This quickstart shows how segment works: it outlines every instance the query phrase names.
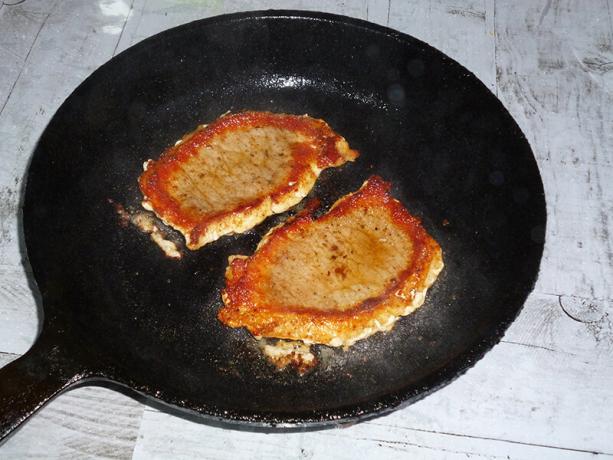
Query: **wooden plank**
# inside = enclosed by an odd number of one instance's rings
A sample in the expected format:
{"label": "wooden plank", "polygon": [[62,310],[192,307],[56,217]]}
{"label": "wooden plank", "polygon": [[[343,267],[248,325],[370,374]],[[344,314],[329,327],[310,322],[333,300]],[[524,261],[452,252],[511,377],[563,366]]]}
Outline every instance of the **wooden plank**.
{"label": "wooden plank", "polygon": [[546,250],[538,286],[539,291],[588,298],[604,313],[613,314],[607,303],[613,299],[613,252],[610,214],[613,209],[613,128],[613,94],[610,90],[613,77],[606,63],[613,61],[613,33],[609,4],[605,0],[592,2],[588,9],[580,2],[497,2],[496,7],[496,48],[499,94],[526,134],[539,162],[547,196],[549,217]]}
{"label": "wooden plank", "polygon": [[117,35],[103,32],[105,27],[123,23],[124,19],[101,14],[100,9],[79,1],[60,1],[41,29],[25,63],[20,77],[13,89],[0,116],[0,194],[0,266],[17,266],[21,264],[21,256],[17,239],[17,206],[21,184],[28,158],[37,140],[48,121],[59,105],[82,80],[111,56],[118,39]]}
{"label": "wooden plank", "polygon": [[[513,458],[583,458],[588,450],[610,455],[613,405],[610,394],[613,340],[610,297],[604,284],[611,273],[610,238],[605,233],[611,208],[611,129],[611,119],[610,24],[605,13],[597,21],[578,3],[543,2],[513,5],[489,2],[437,3],[391,1],[391,24],[432,43],[477,73],[495,91],[494,55],[498,60],[499,94],[524,129],[538,157],[550,201],[547,251],[538,288],[540,292],[565,295],[534,294],[499,346],[465,376],[421,402],[391,416],[346,429],[310,434],[266,435],[218,430],[147,410],[134,456],[180,456],[241,457],[264,454],[305,458],[379,456],[400,457],[509,456]],[[25,431],[35,418],[0,451],[1,457],[9,445],[12,458],[29,454],[49,457],[130,456],[128,446],[116,440],[123,432],[108,432],[114,418],[94,409],[91,422],[80,421],[81,412],[68,405],[60,416]],[[0,186],[14,193],[20,165],[53,110],[53,90],[69,92],[73,87],[63,81],[74,78],[74,69],[60,70],[58,46],[70,49],[75,40],[63,44],[60,34],[45,42],[56,54],[23,72],[30,85],[44,81],[48,88],[43,94],[48,115],[36,115],[37,98],[22,99],[29,91],[27,85],[20,88],[18,103],[12,102],[9,123],[0,115],[0,135],[10,131],[9,143],[0,145]],[[213,2],[202,5],[136,0],[132,8],[126,1],[105,1],[89,16],[76,8],[81,34],[92,21],[104,35],[101,42],[107,55],[128,45],[162,29],[206,15],[245,8],[245,4]],[[28,297],[26,280],[20,274],[14,227],[8,226],[11,243],[0,247],[1,280],[10,281],[0,292],[0,350],[23,353],[35,331],[35,306],[31,299],[25,310],[18,306]],[[370,19],[373,1],[352,3],[346,8]],[[83,425],[108,443],[121,445],[111,451],[96,447],[95,435],[79,432]],[[87,47],[67,60],[97,66]],[[16,202],[6,193],[0,203],[8,203],[4,216],[16,215]],[[322,6],[336,12],[347,11],[341,1]],[[301,2],[274,2],[272,7],[299,8]],[[64,27],[76,20],[67,13],[54,27]],[[17,160],[3,146],[21,147]],[[486,38],[495,24],[499,35],[495,42]],[[74,85],[89,72],[81,70],[80,77],[70,81]],[[20,324],[28,327],[19,334],[12,333]],[[377,21],[382,23],[383,10],[376,10]],[[42,436],[43,442],[31,448],[32,441]],[[57,72],[46,79],[49,66]],[[0,355],[5,362],[17,355]],[[267,7],[254,1],[253,9]],[[82,446],[70,451],[69,444]],[[580,186],[571,186],[579,178]]]}
{"label": "wooden plank", "polygon": [[[399,419],[390,421],[395,425],[431,430],[531,444],[543,444],[559,448],[613,453],[613,440],[609,435],[613,426],[613,416],[610,410],[613,405],[613,396],[610,389],[613,384],[613,367],[609,356],[594,357],[588,361],[544,348],[524,347],[502,342],[497,346],[463,376],[445,389],[395,415]],[[385,418],[380,423],[388,423]]]}
{"label": "wooden plank", "polygon": [[100,459],[104,458],[121,459],[131,458],[142,416],[143,406],[133,399],[115,391],[100,387],[82,387],[59,396],[36,414],[0,448],[0,459],[54,458],[71,459]]}
{"label": "wooden plank", "polygon": [[[69,459],[102,458],[124,459],[131,458],[139,428],[144,406],[133,399],[120,393],[99,387],[86,387],[73,390],[58,397],[46,406],[0,447],[0,459],[31,458],[56,458]],[[18,354],[4,353],[0,352],[0,366],[4,366],[18,357]]]}
{"label": "wooden plank", "polygon": [[0,57],[0,113],[1,113],[27,59],[31,48],[47,18],[57,2],[46,0],[32,0],[26,4],[8,5],[0,4],[4,7],[0,9]]}
{"label": "wooden plank", "polygon": [[[524,346],[541,348],[547,350],[560,353],[568,359],[581,360],[597,368],[599,360],[606,359],[613,362],[613,330],[610,314],[597,309],[598,303],[592,300],[573,296],[562,296],[533,293],[528,299],[520,315],[507,331],[504,337],[503,341]],[[583,314],[582,320],[576,319]]]}
{"label": "wooden plank", "polygon": [[[55,6],[56,1],[34,0],[26,5],[22,4],[12,5],[8,3],[0,11],[0,115],[1,115],[30,55],[30,51],[50,13]],[[11,176],[11,172],[7,167],[6,161],[1,161],[0,166],[0,248],[3,242],[15,239],[13,233],[18,200],[18,187],[20,179],[17,175]],[[8,149],[10,145],[10,139],[4,139],[0,149]],[[21,351],[10,348],[5,351]],[[0,264],[2,258],[0,254]]]}
{"label": "wooden plank", "polygon": [[7,353],[14,353],[20,355],[29,349],[37,334],[39,325],[38,310],[36,302],[27,280],[26,274],[22,266],[8,269],[0,268],[0,351]]}

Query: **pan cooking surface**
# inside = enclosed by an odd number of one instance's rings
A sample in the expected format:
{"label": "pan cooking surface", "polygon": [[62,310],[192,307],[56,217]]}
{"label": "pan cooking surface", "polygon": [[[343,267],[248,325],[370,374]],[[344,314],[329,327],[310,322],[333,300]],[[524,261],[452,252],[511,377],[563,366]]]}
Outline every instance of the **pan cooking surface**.
{"label": "pan cooking surface", "polygon": [[[62,340],[94,378],[111,379],[170,404],[210,417],[261,424],[315,425],[367,417],[413,401],[452,380],[495,344],[519,311],[536,278],[543,245],[545,206],[541,180],[527,140],[498,100],[471,73],[436,50],[411,37],[358,20],[318,13],[292,12],[260,12],[221,16],[171,29],[134,46],[97,70],[62,105],[43,135],[31,162],[25,199],[24,228],[29,257],[44,300],[45,329],[61,331]],[[149,237],[132,227],[123,227],[110,200],[136,210],[142,199],[136,182],[145,162],[201,123],[210,122],[228,110],[268,110],[321,117],[362,154],[355,163],[324,172],[309,197],[322,199],[323,211],[344,194],[355,190],[374,172],[394,184],[393,193],[418,217],[443,249],[445,266],[421,310],[399,321],[391,333],[374,335],[345,351],[316,346],[322,363],[311,373],[301,377],[291,370],[279,372],[265,361],[248,332],[224,327],[216,318],[228,255],[251,254],[263,234],[296,210],[269,219],[247,234],[225,237],[194,252],[185,250],[182,260],[167,259]]]}

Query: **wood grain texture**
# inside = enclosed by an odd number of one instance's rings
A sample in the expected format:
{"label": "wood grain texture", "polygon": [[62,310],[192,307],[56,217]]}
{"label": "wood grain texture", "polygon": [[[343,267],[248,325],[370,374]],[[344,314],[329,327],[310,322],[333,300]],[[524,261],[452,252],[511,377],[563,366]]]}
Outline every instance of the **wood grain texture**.
{"label": "wood grain texture", "polygon": [[[0,459],[45,458],[78,459],[126,459],[131,458],[136,441],[144,408],[142,404],[123,394],[100,387],[83,387],[71,391],[58,397],[42,409],[29,421],[0,447]],[[18,357],[18,354],[0,352],[0,366],[4,366]]]}
{"label": "wood grain texture", "polygon": [[[72,0],[59,2],[46,18],[39,31],[31,49],[27,52],[21,75],[10,92],[0,116],[0,159],[0,249],[0,266],[21,266],[21,256],[18,243],[17,214],[19,193],[27,162],[38,138],[52,115],[63,101],[81,81],[100,65],[110,58],[117,42],[117,35],[106,33],[104,28],[118,24],[117,17],[103,14],[103,9],[81,1]],[[6,6],[2,11],[3,18],[11,8],[26,8],[29,2],[13,6]]]}
{"label": "wood grain texture", "polygon": [[[0,350],[19,353],[25,352],[33,342],[37,329],[37,312],[32,293],[27,297],[28,285],[23,267],[18,228],[20,190],[27,163],[38,138],[54,112],[75,87],[96,68],[111,57],[119,36],[106,28],[122,25],[124,20],[101,7],[109,3],[102,2],[93,9],[89,3],[73,0],[60,2],[53,8],[53,2],[48,2],[48,11],[29,50],[24,52],[23,67],[7,98],[0,116],[0,232],[0,268],[5,274],[0,292],[0,316],[3,320],[4,329],[0,334]],[[38,3],[29,1],[15,6],[4,6],[1,18],[19,17]],[[23,13],[9,13],[13,8]],[[0,37],[4,37],[4,29],[0,29]]]}
{"label": "wood grain texture", "polygon": [[[468,458],[503,459],[573,459],[594,458],[594,453],[574,449],[554,448],[495,439],[420,428],[416,429],[406,426],[404,421],[394,415],[375,421],[347,427],[307,433],[269,434],[242,432],[229,432],[190,422],[163,413],[146,410],[134,455],[134,459],[176,459],[207,458],[236,460],[243,459],[344,459],[348,460],[377,458],[386,459],[422,458],[427,459],[464,459]],[[611,458],[613,455],[600,453],[603,458]]]}
{"label": "wood grain texture", "polygon": [[[380,419],[340,430],[331,430],[336,434],[330,439],[330,431],[286,435],[242,433],[227,434],[218,429],[195,424],[147,409],[144,416],[135,456],[188,458],[196,452],[206,457],[225,458],[246,456],[248,452],[262,452],[262,458],[268,458],[270,447],[277,449],[272,458],[300,458],[302,448],[312,453],[315,458],[325,458],[326,452],[334,453],[333,458],[349,458],[369,445],[383,458],[413,454],[420,448],[420,454],[429,457],[452,457],[457,454],[483,456],[490,458],[509,455],[513,458],[580,458],[594,452],[613,456],[613,444],[609,435],[612,425],[611,413],[606,410],[578,410],[587,401],[598,401],[602,408],[613,407],[613,364],[610,353],[593,353],[596,341],[590,334],[585,334],[577,321],[574,330],[559,309],[556,296],[539,296],[531,298],[526,307],[526,319],[545,308],[552,320],[547,322],[549,334],[542,332],[542,324],[535,324],[531,334],[545,337],[541,345],[525,343],[525,324],[514,324],[504,340],[463,376],[442,390],[407,408]],[[555,344],[549,339],[561,328],[571,344]],[[171,435],[166,434],[170,422],[174,428]],[[207,438],[206,444],[197,440]]]}
{"label": "wood grain texture", "polygon": [[54,8],[57,2],[45,0],[35,0],[25,4],[21,4],[0,9],[0,55],[0,114],[1,114],[11,92],[23,69],[23,65],[27,60],[31,48],[50,13]]}
{"label": "wood grain texture", "polygon": [[94,459],[108,458],[117,459],[126,459],[131,458],[136,441],[144,407],[136,401],[120,393],[102,387],[83,387],[69,392],[58,397],[42,409],[4,444],[0,449],[0,459],[31,458]]}
{"label": "wood grain texture", "polygon": [[39,326],[38,309],[36,301],[28,282],[25,271],[23,267],[0,267],[0,352],[23,354],[32,344],[37,334]]}
{"label": "wood grain texture", "polygon": [[[496,48],[499,95],[528,137],[541,168],[547,198],[549,219],[546,249],[538,289],[543,292],[590,298],[595,302],[613,300],[613,259],[610,215],[613,209],[613,71],[606,63],[613,61],[613,31],[609,1],[593,1],[587,9],[576,3],[559,1],[523,3],[497,2]],[[599,307],[605,313],[612,314],[602,303]]]}
{"label": "wood grain texture", "polygon": [[196,19],[229,12],[274,8],[323,10],[366,19],[409,33],[440,49],[475,73],[502,101],[520,125],[533,147],[545,183],[548,211],[546,250],[537,287],[503,341],[462,377],[422,401],[386,417],[351,427],[312,433],[266,434],[230,431],[193,423],[157,411],[104,388],[80,388],[56,398],[0,449],[0,458],[46,457],[55,458],[416,458],[582,458],[613,455],[613,292],[613,259],[611,221],[613,202],[613,30],[611,1],[550,0],[507,2],[498,0],[436,1],[417,0],[287,1],[158,0],[42,1],[27,0],[19,6],[0,6],[0,108],[0,228],[0,366],[15,358],[29,347],[37,332],[37,307],[22,265],[17,224],[19,191],[27,162],[38,136],[63,99],[95,68],[120,51],[157,32]]}

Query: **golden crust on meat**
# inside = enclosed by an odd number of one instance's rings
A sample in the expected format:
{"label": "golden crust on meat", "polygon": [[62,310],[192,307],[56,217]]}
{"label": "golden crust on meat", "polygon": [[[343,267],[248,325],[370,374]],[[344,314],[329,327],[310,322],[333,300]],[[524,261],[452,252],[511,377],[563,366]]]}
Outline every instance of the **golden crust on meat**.
{"label": "golden crust on meat", "polygon": [[217,317],[230,327],[245,327],[255,336],[280,338],[336,346],[348,346],[377,332],[391,329],[398,318],[410,313],[423,304],[426,292],[443,268],[442,252],[439,246],[427,233],[419,221],[389,194],[390,185],[374,175],[356,192],[339,199],[327,214],[316,219],[310,210],[289,222],[270,231],[252,256],[232,256],[226,271],[226,286],[222,293],[224,304]]}
{"label": "golden crust on meat", "polygon": [[143,206],[152,211],[166,223],[181,232],[185,237],[187,247],[194,250],[226,234],[243,232],[253,227],[272,214],[283,212],[300,201],[308,194],[322,170],[353,160],[359,155],[322,120],[309,117],[265,112],[244,112],[226,115],[186,136],[174,146],[166,150],[157,161],[150,160],[144,164],[145,170],[138,180],[144,197]]}

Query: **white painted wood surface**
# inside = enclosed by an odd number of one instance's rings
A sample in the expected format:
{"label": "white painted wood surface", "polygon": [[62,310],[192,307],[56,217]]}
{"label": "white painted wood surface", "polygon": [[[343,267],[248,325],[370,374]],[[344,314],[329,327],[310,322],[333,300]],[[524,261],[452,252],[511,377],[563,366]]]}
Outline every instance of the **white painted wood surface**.
{"label": "white painted wood surface", "polygon": [[62,100],[90,73],[116,53],[157,32],[189,21],[222,13],[253,9],[288,8],[328,11],[366,19],[412,34],[445,52],[475,73],[505,104],[524,131],[535,152],[546,188],[548,213],[546,249],[539,280],[522,313],[498,345],[461,378],[427,398],[387,417],[346,428],[311,433],[259,434],[222,430],[164,414],[120,393],[103,388],[78,388],[55,399],[0,448],[0,458],[327,458],[564,458],[613,457],[613,93],[613,1],[497,0],[444,1],[406,0],[288,1],[168,0],[25,0],[0,2],[0,366],[28,350],[36,335],[39,321],[34,293],[29,288],[19,247],[18,204],[21,182],[34,144]]}

